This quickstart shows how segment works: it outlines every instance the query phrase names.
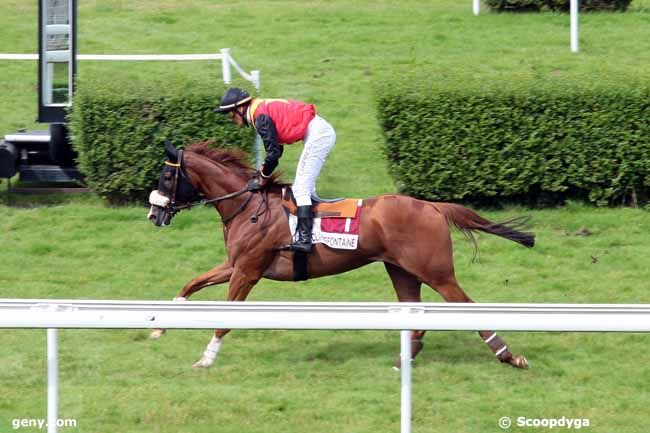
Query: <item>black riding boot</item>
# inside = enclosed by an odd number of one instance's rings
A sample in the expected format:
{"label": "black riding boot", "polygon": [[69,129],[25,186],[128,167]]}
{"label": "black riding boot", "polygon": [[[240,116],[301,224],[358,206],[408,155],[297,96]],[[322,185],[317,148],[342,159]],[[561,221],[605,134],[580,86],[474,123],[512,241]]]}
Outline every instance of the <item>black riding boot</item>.
{"label": "black riding boot", "polygon": [[312,234],[313,218],[310,205],[305,206],[298,206],[297,211],[298,222],[296,231],[299,239],[290,245],[290,250],[298,253],[302,253],[306,254],[311,252],[312,248]]}

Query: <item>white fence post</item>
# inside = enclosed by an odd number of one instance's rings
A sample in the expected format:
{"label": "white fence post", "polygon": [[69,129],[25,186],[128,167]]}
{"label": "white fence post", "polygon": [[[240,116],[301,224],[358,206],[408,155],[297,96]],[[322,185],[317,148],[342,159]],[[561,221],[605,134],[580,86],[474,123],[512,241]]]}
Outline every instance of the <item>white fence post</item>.
{"label": "white fence post", "polygon": [[258,70],[252,70],[251,73],[252,82],[254,86],[259,93],[260,90],[260,71]]}
{"label": "white fence post", "polygon": [[480,11],[480,0],[473,0],[473,12],[475,16],[478,16]]}
{"label": "white fence post", "polygon": [[48,376],[48,390],[47,427],[48,433],[57,433],[58,407],[58,343],[57,339],[58,335],[58,330],[55,328],[47,328],[47,354]]}
{"label": "white fence post", "polygon": [[[254,144],[256,157],[256,167],[258,170],[261,169],[262,163],[262,141],[260,135],[256,133],[255,136],[255,140]],[[260,80],[260,72],[257,70],[252,70],[251,73],[252,82],[258,94],[259,94],[261,85]]]}
{"label": "white fence post", "polygon": [[400,333],[401,351],[400,349],[401,372],[401,433],[411,433],[411,394],[412,374],[411,363],[412,345],[411,343],[412,331],[408,330],[402,330]]}
{"label": "white fence post", "polygon": [[579,52],[579,26],[578,19],[579,11],[578,0],[570,0],[570,8],[571,46],[571,51],[575,53]]}
{"label": "white fence post", "polygon": [[229,84],[231,83],[230,56],[229,52],[230,52],[229,48],[222,48],[220,51],[222,55],[222,74],[224,83]]}

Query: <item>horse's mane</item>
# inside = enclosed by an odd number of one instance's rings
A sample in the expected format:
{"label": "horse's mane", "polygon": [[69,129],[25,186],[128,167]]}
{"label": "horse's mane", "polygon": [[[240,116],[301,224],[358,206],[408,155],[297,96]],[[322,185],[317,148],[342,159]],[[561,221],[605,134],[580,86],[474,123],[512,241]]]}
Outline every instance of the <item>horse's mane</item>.
{"label": "horse's mane", "polygon": [[[250,155],[246,152],[238,149],[216,148],[210,146],[214,143],[211,141],[190,143],[185,150],[200,155],[220,164],[227,166],[233,170],[237,175],[248,179],[254,176],[256,170],[250,162]],[[268,186],[277,185],[283,186],[287,184],[278,181],[281,174],[277,173],[272,175],[267,184]]]}

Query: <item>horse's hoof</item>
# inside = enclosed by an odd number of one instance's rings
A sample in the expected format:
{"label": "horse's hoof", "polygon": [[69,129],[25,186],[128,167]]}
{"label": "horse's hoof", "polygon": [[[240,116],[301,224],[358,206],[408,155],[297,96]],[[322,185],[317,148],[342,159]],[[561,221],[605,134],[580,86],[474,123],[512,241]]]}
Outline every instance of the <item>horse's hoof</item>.
{"label": "horse's hoof", "polygon": [[529,364],[527,360],[524,356],[520,355],[521,356],[514,356],[511,360],[511,365],[517,368],[523,369],[527,369],[529,368]]}
{"label": "horse's hoof", "polygon": [[[418,354],[422,351],[423,347],[423,343],[422,340],[412,340],[412,344],[411,359],[410,358],[411,364],[412,364]],[[400,371],[401,369],[401,356],[396,359],[393,369],[395,371]]]}
{"label": "horse's hoof", "polygon": [[150,334],[150,339],[156,340],[160,338],[164,335],[166,331],[163,329],[153,329]]}
{"label": "horse's hoof", "polygon": [[209,368],[214,362],[214,360],[204,357],[201,358],[201,359],[192,365],[192,367],[196,369],[201,368]]}
{"label": "horse's hoof", "polygon": [[[401,371],[401,364],[402,366],[401,358],[397,358],[393,367],[392,366],[393,370],[398,372]],[[414,360],[412,357],[410,360],[411,365],[413,365]]]}

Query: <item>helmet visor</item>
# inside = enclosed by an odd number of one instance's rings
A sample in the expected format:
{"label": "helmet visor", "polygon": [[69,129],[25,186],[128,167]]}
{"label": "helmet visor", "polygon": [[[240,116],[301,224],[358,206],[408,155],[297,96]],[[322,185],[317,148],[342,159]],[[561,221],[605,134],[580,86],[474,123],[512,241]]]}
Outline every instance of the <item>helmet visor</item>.
{"label": "helmet visor", "polygon": [[250,96],[234,103],[225,105],[221,105],[217,108],[214,109],[215,112],[222,113],[226,113],[232,111],[238,107],[252,100]]}

